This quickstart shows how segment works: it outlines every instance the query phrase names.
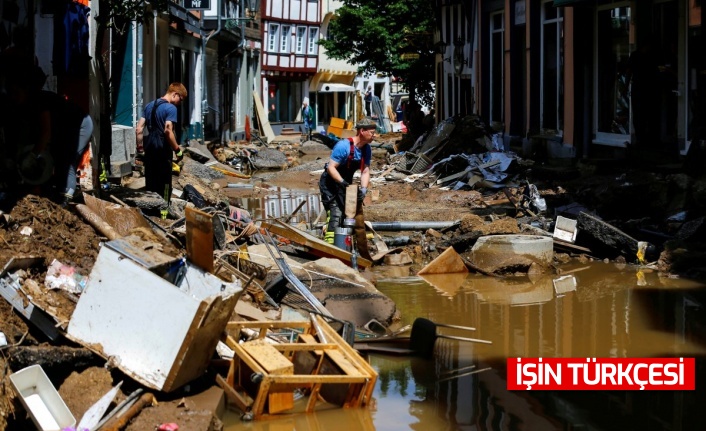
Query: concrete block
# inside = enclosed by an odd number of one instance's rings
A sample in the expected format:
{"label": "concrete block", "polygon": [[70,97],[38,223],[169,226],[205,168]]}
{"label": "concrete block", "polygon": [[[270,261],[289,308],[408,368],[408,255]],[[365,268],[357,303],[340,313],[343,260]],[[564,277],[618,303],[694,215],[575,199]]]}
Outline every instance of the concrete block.
{"label": "concrete block", "polygon": [[115,162],[111,161],[108,176],[111,178],[121,178],[126,176],[131,175],[132,170],[132,166],[129,161],[125,161]]}
{"label": "concrete block", "polygon": [[112,125],[112,147],[111,162],[131,161],[136,151],[136,140],[134,128],[120,125]]}

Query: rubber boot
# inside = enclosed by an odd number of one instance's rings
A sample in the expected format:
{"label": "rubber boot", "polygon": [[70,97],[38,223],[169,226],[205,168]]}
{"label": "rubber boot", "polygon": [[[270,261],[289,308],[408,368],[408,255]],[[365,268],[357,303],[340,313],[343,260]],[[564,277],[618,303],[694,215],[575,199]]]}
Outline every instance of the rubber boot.
{"label": "rubber boot", "polygon": [[327,228],[324,238],[325,241],[330,244],[334,244],[334,238],[336,227],[340,227],[342,214],[341,210],[335,205],[332,205],[329,211],[329,214]]}
{"label": "rubber boot", "polygon": [[335,232],[328,230],[328,226],[330,222],[331,210],[327,211],[327,215],[326,222],[323,228],[324,240],[326,242],[330,244],[334,244],[334,236]]}

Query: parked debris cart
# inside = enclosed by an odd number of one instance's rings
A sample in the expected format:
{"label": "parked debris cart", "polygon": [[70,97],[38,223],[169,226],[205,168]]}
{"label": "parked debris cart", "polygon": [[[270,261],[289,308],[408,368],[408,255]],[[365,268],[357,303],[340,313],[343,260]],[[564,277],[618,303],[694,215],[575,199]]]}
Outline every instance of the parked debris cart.
{"label": "parked debris cart", "polygon": [[227,282],[194,266],[182,259],[175,259],[140,243],[133,237],[126,237],[103,244],[85,290],[79,300],[68,327],[68,337],[107,359],[132,378],[153,389],[169,392],[202,375],[208,365],[216,346],[242,292],[240,281]]}

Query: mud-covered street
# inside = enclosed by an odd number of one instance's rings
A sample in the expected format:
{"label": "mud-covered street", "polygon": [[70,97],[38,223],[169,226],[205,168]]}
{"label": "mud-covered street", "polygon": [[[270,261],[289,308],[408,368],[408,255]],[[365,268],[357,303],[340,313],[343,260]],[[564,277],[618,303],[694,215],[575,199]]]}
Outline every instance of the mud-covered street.
{"label": "mud-covered street", "polygon": [[[551,235],[556,215],[576,216],[585,210],[614,230],[612,238],[627,238],[625,245],[596,237],[589,238],[580,230],[576,243],[554,248],[551,263],[543,268],[509,266],[495,274],[469,264],[476,277],[524,280],[533,274],[558,275],[578,265],[600,262],[646,268],[655,277],[704,280],[703,256],[706,183],[703,179],[685,174],[679,165],[636,164],[627,169],[592,159],[570,164],[517,158],[510,166],[502,185],[478,182],[475,187],[440,187],[440,180],[457,172],[452,170],[417,176],[396,170],[394,148],[404,146],[402,134],[380,136],[373,150],[372,185],[363,207],[367,222],[458,222],[447,228],[376,233],[393,244],[395,236],[408,239],[373,266],[350,274],[346,265],[333,271],[343,279],[341,286],[331,282],[331,274],[316,272],[316,256],[304,256],[292,241],[278,241],[280,248],[305,269],[294,271],[337,318],[354,321],[359,328],[374,318],[392,331],[415,319],[396,307],[393,300],[375,287],[389,267],[398,278],[411,277],[451,247],[468,262],[473,258],[472,248],[478,238],[491,235]],[[17,258],[32,257],[41,258],[24,276],[23,299],[50,314],[60,332],[66,329],[81,294],[43,288],[48,268],[55,259],[85,278],[91,273],[102,243],[107,242],[106,231],[97,230],[72,206],[63,208],[42,197],[30,194],[21,197],[0,215],[0,267]],[[9,301],[0,300],[0,329],[8,343],[0,348],[0,369],[4,374],[0,387],[0,430],[27,429],[32,425],[8,381],[10,373],[34,364],[41,364],[72,413],[79,419],[96,401],[120,381],[124,382],[114,402],[123,401],[141,385],[86,347],[60,335],[55,339],[18,312]],[[318,180],[330,153],[324,149],[304,154],[297,143],[278,149],[289,157],[285,169],[259,169],[249,178],[206,174],[201,160],[187,156],[179,175],[173,177],[175,189],[193,186],[210,205],[225,203],[250,212],[258,224],[251,202],[286,191],[292,193],[318,194]],[[144,431],[162,423],[179,422],[181,430],[215,430],[222,426],[207,400],[197,404],[189,394],[215,389],[214,376],[225,371],[216,360],[202,376],[174,393],[153,392],[160,404],[145,408],[123,429]],[[185,257],[187,251],[174,242],[185,235],[171,224],[183,216],[183,206],[170,208],[170,219],[164,220],[144,209],[151,222],[124,232],[175,258]],[[239,301],[248,303],[247,319],[279,315],[258,289],[246,289]],[[130,206],[140,197],[128,186],[140,180],[137,176],[96,195],[115,205],[117,201]],[[547,206],[539,215],[521,202],[529,184],[534,185]],[[267,255],[240,224],[231,232],[239,241]],[[155,304],[150,315],[131,317],[169,320],[171,310]],[[640,258],[631,252],[634,239],[651,245]],[[346,282],[364,286],[354,293]],[[269,272],[263,283],[272,279],[277,270]],[[335,266],[324,261],[322,271]],[[244,318],[235,312],[230,320]],[[373,252],[377,251],[373,240],[369,241]],[[491,339],[490,328],[482,328]]]}

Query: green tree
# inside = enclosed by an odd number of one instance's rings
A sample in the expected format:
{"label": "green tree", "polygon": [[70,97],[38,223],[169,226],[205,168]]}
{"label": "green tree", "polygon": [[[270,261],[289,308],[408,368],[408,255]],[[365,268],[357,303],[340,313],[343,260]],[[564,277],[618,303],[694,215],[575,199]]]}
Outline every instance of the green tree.
{"label": "green tree", "polygon": [[435,57],[432,37],[436,22],[436,12],[433,7],[434,3],[428,0],[343,0],[344,5],[335,12],[337,16],[332,19],[326,37],[319,43],[326,48],[329,57],[360,66],[359,71],[363,73],[380,73],[398,78],[410,94],[410,100],[416,100],[432,106],[434,98],[434,64]]}

